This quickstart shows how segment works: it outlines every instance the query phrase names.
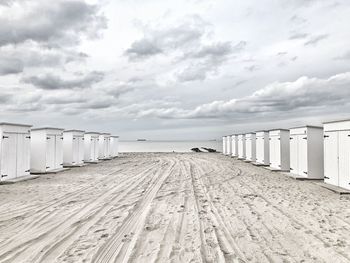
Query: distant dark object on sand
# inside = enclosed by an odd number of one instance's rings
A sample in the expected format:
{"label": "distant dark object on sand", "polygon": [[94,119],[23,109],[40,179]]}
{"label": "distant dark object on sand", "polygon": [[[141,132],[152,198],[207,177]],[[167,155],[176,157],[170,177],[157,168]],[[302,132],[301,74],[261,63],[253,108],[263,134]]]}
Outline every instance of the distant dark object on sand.
{"label": "distant dark object on sand", "polygon": [[[211,148],[201,147],[201,149],[203,149],[208,152],[218,152],[216,150]],[[202,152],[204,151],[200,150],[200,148],[192,148],[191,151],[196,152]]]}
{"label": "distant dark object on sand", "polygon": [[203,152],[198,148],[192,148],[191,151],[196,152]]}
{"label": "distant dark object on sand", "polygon": [[203,149],[209,152],[218,152],[216,150],[211,148],[201,147]]}

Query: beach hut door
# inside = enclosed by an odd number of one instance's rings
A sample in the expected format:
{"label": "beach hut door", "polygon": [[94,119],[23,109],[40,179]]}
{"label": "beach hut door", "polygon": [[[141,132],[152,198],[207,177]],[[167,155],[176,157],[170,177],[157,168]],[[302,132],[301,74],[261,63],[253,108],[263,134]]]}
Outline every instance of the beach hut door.
{"label": "beach hut door", "polygon": [[263,163],[264,157],[264,138],[259,136],[259,137],[256,138],[256,150],[257,162],[262,163]]}
{"label": "beach hut door", "polygon": [[96,139],[92,137],[90,141],[90,160],[92,161],[96,159],[95,156],[95,155]]}
{"label": "beach hut door", "polygon": [[340,131],[338,137],[339,135],[339,186],[348,189],[350,189],[350,180],[349,176],[350,172],[350,142],[350,132],[348,131]]}
{"label": "beach hut door", "polygon": [[97,138],[94,138],[94,142],[93,140],[94,146],[94,153],[93,157],[94,155],[93,159],[95,160],[98,160],[99,154],[99,142]]}
{"label": "beach hut door", "polygon": [[73,138],[73,164],[78,164],[79,162],[79,138],[75,136]]}
{"label": "beach hut door", "polygon": [[63,139],[62,135],[58,135],[56,136],[55,137],[55,168],[62,168],[63,164]]}
{"label": "beach hut door", "polygon": [[298,157],[297,155],[298,161],[298,174],[306,177],[308,176],[308,165],[307,140],[307,136],[305,135],[298,135]]}
{"label": "beach hut door", "polygon": [[252,158],[252,143],[251,138],[247,138],[246,143],[246,159],[251,160]]}
{"label": "beach hut door", "polygon": [[17,134],[15,134],[3,133],[2,145],[1,164],[1,180],[7,180],[16,178],[16,150],[17,138]]}
{"label": "beach hut door", "polygon": [[84,139],[83,137],[79,137],[79,158],[78,163],[83,163],[84,159]]}
{"label": "beach hut door", "polygon": [[16,158],[17,165],[16,166],[16,177],[27,175],[29,175],[30,167],[30,134],[28,133],[26,134],[20,134],[14,135],[17,137]]}
{"label": "beach hut door", "polygon": [[338,186],[339,184],[339,179],[338,181],[339,173],[338,151],[338,132],[325,132],[324,145],[324,161],[325,159],[324,166],[324,177],[325,175],[324,181],[327,183]]}
{"label": "beach hut door", "polygon": [[281,162],[281,152],[279,136],[270,136],[271,141],[270,142],[271,150],[270,148],[271,154],[271,167],[278,168],[280,168]]}
{"label": "beach hut door", "polygon": [[297,135],[292,135],[290,138],[290,161],[291,173],[295,174],[299,174],[298,155],[300,154],[299,151],[298,146],[299,136]]}
{"label": "beach hut door", "polygon": [[52,135],[48,135],[46,139],[47,143],[46,158],[46,170],[51,170],[55,169],[55,143],[56,145],[55,137],[57,136]]}

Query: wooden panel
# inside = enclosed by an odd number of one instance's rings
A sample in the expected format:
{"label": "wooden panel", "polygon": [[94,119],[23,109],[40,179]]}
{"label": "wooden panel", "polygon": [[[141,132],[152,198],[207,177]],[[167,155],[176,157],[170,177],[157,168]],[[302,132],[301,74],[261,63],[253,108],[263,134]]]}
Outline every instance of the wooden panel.
{"label": "wooden panel", "polygon": [[13,134],[3,133],[2,147],[1,156],[1,180],[7,180],[16,178],[17,171],[16,164],[16,150],[17,138],[17,134]]}
{"label": "wooden panel", "polygon": [[56,136],[52,135],[48,135],[46,138],[46,169],[47,171],[54,170],[55,168],[55,154]]}
{"label": "wooden panel", "polygon": [[299,166],[298,162],[299,148],[298,146],[299,142],[299,136],[297,135],[291,135],[290,138],[290,161],[291,173],[295,174],[299,174]]}
{"label": "wooden panel", "polygon": [[338,144],[339,150],[339,186],[348,189],[350,189],[350,184],[349,186],[350,180],[350,136],[350,131],[341,131],[338,136],[338,140],[339,140]]}
{"label": "wooden panel", "polygon": [[325,132],[324,145],[324,169],[325,177],[324,181],[327,183],[338,186],[339,184],[339,179],[338,181],[339,174],[338,153],[338,132]]}

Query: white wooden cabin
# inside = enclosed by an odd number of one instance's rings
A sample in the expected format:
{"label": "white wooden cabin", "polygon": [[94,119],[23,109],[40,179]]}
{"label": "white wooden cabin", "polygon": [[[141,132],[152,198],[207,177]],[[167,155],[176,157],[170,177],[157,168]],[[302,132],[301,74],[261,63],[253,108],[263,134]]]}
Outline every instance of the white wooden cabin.
{"label": "white wooden cabin", "polygon": [[63,129],[47,127],[43,128],[37,128],[31,130],[31,154],[30,169],[32,174],[53,173],[65,170],[63,167]]}
{"label": "white wooden cabin", "polygon": [[237,142],[238,144],[238,159],[245,159],[246,157],[246,144],[245,135],[241,134],[239,135],[238,136]]}
{"label": "white wooden cabin", "polygon": [[222,139],[223,146],[222,150],[223,148],[222,152],[225,156],[226,154],[226,145],[227,143],[226,136],[223,136]]}
{"label": "white wooden cabin", "polygon": [[9,181],[18,179],[30,175],[30,131],[32,126],[19,124],[8,123],[2,122],[4,123],[0,123],[0,145],[1,149],[0,168],[1,174],[0,181]]}
{"label": "white wooden cabin", "polygon": [[232,148],[232,156],[234,157],[238,157],[238,135],[233,134],[232,136],[231,134]]}
{"label": "white wooden cabin", "polygon": [[269,166],[270,164],[270,160],[269,136],[269,132],[267,131],[257,131],[256,134],[256,164],[258,165]]}
{"label": "white wooden cabin", "polygon": [[307,126],[303,127],[291,128],[290,131],[290,173],[295,175],[301,178],[310,179],[324,179],[324,168],[323,131],[323,127]]}
{"label": "white wooden cabin", "polygon": [[100,160],[98,160],[99,156],[99,137],[100,133],[96,132],[86,132],[84,135],[84,162],[87,163],[96,163]]}
{"label": "white wooden cabin", "polygon": [[227,155],[230,156],[232,155],[232,142],[231,135],[228,135],[227,138]]}
{"label": "white wooden cabin", "polygon": [[277,130],[273,130],[269,131],[269,137],[270,159],[270,166],[273,170],[284,171],[290,171],[290,134],[289,130],[283,129],[279,129]]}
{"label": "white wooden cabin", "polygon": [[324,182],[332,185],[340,187],[345,189],[350,190],[350,120],[343,120],[341,121],[337,121],[324,123]]}
{"label": "white wooden cabin", "polygon": [[249,133],[245,135],[246,143],[246,160],[251,162],[255,162],[256,160],[256,134],[254,133]]}
{"label": "white wooden cabin", "polygon": [[230,148],[231,146],[229,142],[230,138],[230,137],[228,134],[226,137],[226,155],[229,155]]}
{"label": "white wooden cabin", "polygon": [[114,136],[113,134],[110,138],[110,145],[111,153],[111,157],[114,158],[118,157],[119,153],[119,136]]}
{"label": "white wooden cabin", "polygon": [[101,133],[99,136],[99,160],[107,160],[111,159],[110,143],[110,139],[111,135],[108,133]]}
{"label": "white wooden cabin", "polygon": [[84,135],[85,131],[79,130],[65,130],[63,133],[63,165],[64,167],[68,167],[83,166],[84,164]]}

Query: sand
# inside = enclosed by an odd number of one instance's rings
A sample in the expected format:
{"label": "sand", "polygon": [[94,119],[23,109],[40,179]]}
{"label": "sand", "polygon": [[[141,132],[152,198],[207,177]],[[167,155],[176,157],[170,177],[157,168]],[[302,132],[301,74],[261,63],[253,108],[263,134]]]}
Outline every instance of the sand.
{"label": "sand", "polygon": [[193,262],[350,262],[350,197],[338,195],[312,182],[297,181],[282,174],[273,172],[217,154],[201,153],[140,154],[125,154],[117,159],[52,175],[45,175],[35,180],[0,186],[0,262]]}

